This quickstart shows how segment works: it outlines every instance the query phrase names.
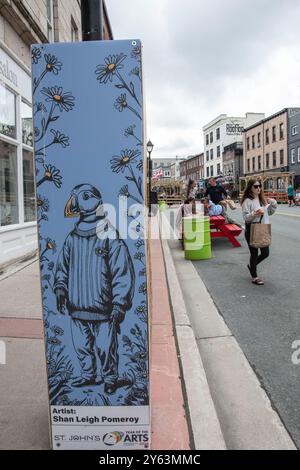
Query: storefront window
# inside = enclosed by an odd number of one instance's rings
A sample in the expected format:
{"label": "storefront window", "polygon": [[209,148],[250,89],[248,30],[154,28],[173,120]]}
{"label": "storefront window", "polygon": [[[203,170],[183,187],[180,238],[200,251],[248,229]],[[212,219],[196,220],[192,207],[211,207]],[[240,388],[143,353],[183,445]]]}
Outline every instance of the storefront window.
{"label": "storefront window", "polygon": [[34,145],[33,144],[33,135],[32,114],[32,108],[24,102],[22,100],[21,104],[21,108],[22,130],[22,140],[23,144],[30,146]]}
{"label": "storefront window", "polygon": [[34,179],[33,152],[23,149],[23,180],[24,202],[24,222],[28,222],[36,220],[35,209],[35,198]]}
{"label": "storefront window", "polygon": [[19,223],[18,214],[18,182],[17,159],[17,147],[0,140],[0,225],[5,226]]}
{"label": "storefront window", "polygon": [[12,138],[16,138],[16,116],[15,95],[1,84],[0,85],[0,133],[1,133]]}

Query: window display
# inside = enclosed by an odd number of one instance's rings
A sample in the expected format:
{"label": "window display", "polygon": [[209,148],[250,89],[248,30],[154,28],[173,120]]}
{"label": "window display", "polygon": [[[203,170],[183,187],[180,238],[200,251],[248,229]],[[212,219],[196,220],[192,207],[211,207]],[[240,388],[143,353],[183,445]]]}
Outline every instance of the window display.
{"label": "window display", "polygon": [[4,86],[0,82],[0,133],[12,138],[16,138],[16,112],[15,99],[15,95],[11,92]]}
{"label": "window display", "polygon": [[24,222],[30,222],[36,220],[35,209],[35,196],[34,181],[33,158],[33,152],[23,149],[23,181],[24,203]]}
{"label": "window display", "polygon": [[32,147],[33,144],[33,137],[32,116],[32,109],[29,105],[22,101],[21,104],[21,108],[22,130],[22,143]]}
{"label": "window display", "polygon": [[0,225],[3,226],[19,223],[18,208],[18,181],[17,158],[17,147],[6,142],[0,140]]}

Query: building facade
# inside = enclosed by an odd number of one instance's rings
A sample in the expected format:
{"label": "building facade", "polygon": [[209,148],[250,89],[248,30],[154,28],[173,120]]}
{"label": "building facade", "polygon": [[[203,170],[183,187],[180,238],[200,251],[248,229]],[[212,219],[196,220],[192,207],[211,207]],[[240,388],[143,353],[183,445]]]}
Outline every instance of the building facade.
{"label": "building facade", "polygon": [[237,185],[240,177],[244,175],[243,154],[243,143],[241,140],[240,142],[236,142],[232,144],[225,146],[222,156],[223,164],[223,176],[229,181]]}
{"label": "building facade", "polygon": [[172,171],[172,166],[174,165],[170,165],[168,166],[161,166],[156,168],[152,170],[152,179],[155,180],[160,180],[171,179]]}
{"label": "building facade", "polygon": [[289,170],[295,173],[295,179],[294,181],[296,190],[300,185],[300,110],[295,109],[294,111],[290,111],[288,121],[288,154]]}
{"label": "building facade", "polygon": [[284,172],[292,170],[289,160],[289,135],[292,134],[292,128],[290,131],[290,118],[300,112],[300,108],[286,108],[268,117],[245,129],[244,134],[244,174],[247,176],[253,174],[268,172]]}
{"label": "building facade", "polygon": [[[0,0],[0,266],[15,259],[25,256],[36,250],[37,246],[33,152],[33,138],[31,84],[31,44],[58,41],[80,41],[82,37],[81,28],[81,2],[77,0]],[[112,38],[111,30],[104,2],[103,2],[103,34],[107,39]]]}
{"label": "building facade", "polygon": [[264,113],[246,113],[245,117],[230,117],[225,114],[220,115],[203,127],[204,145],[204,175],[205,179],[212,177],[216,177],[223,172],[223,168],[222,155],[226,146],[242,140],[244,128],[251,125],[265,117]]}
{"label": "building facade", "polygon": [[190,179],[194,180],[198,182],[204,178],[204,153],[199,154],[187,157],[186,162],[186,180]]}
{"label": "building facade", "polygon": [[185,181],[186,179],[186,161],[185,159],[181,161],[179,165],[179,176],[180,180]]}
{"label": "building facade", "polygon": [[176,156],[177,157],[167,157],[157,158],[159,157],[152,158],[152,176],[156,179],[168,178],[179,177],[180,173],[180,164],[184,159],[180,157]]}

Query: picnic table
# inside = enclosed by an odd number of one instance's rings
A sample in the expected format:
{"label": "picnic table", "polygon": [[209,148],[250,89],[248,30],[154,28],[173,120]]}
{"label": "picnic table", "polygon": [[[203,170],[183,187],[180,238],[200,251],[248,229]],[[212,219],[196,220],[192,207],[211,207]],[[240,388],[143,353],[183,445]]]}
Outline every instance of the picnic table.
{"label": "picnic table", "polygon": [[210,219],[211,238],[217,238],[224,237],[228,239],[234,247],[240,247],[241,245],[236,238],[241,234],[242,230],[240,227],[234,224],[226,224],[224,216],[211,216]]}

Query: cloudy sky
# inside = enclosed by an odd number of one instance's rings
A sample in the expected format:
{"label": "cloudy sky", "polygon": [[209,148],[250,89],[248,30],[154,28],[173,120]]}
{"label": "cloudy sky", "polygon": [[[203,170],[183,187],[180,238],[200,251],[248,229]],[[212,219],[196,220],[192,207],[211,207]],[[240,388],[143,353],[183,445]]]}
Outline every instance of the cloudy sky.
{"label": "cloudy sky", "polygon": [[153,157],[195,154],[203,150],[202,126],[221,113],[233,116],[243,116],[247,112],[264,112],[266,116],[288,106],[300,106],[300,0],[106,0],[107,7],[115,39],[141,39],[143,43],[143,58],[146,93],[147,133],[154,144]]}

